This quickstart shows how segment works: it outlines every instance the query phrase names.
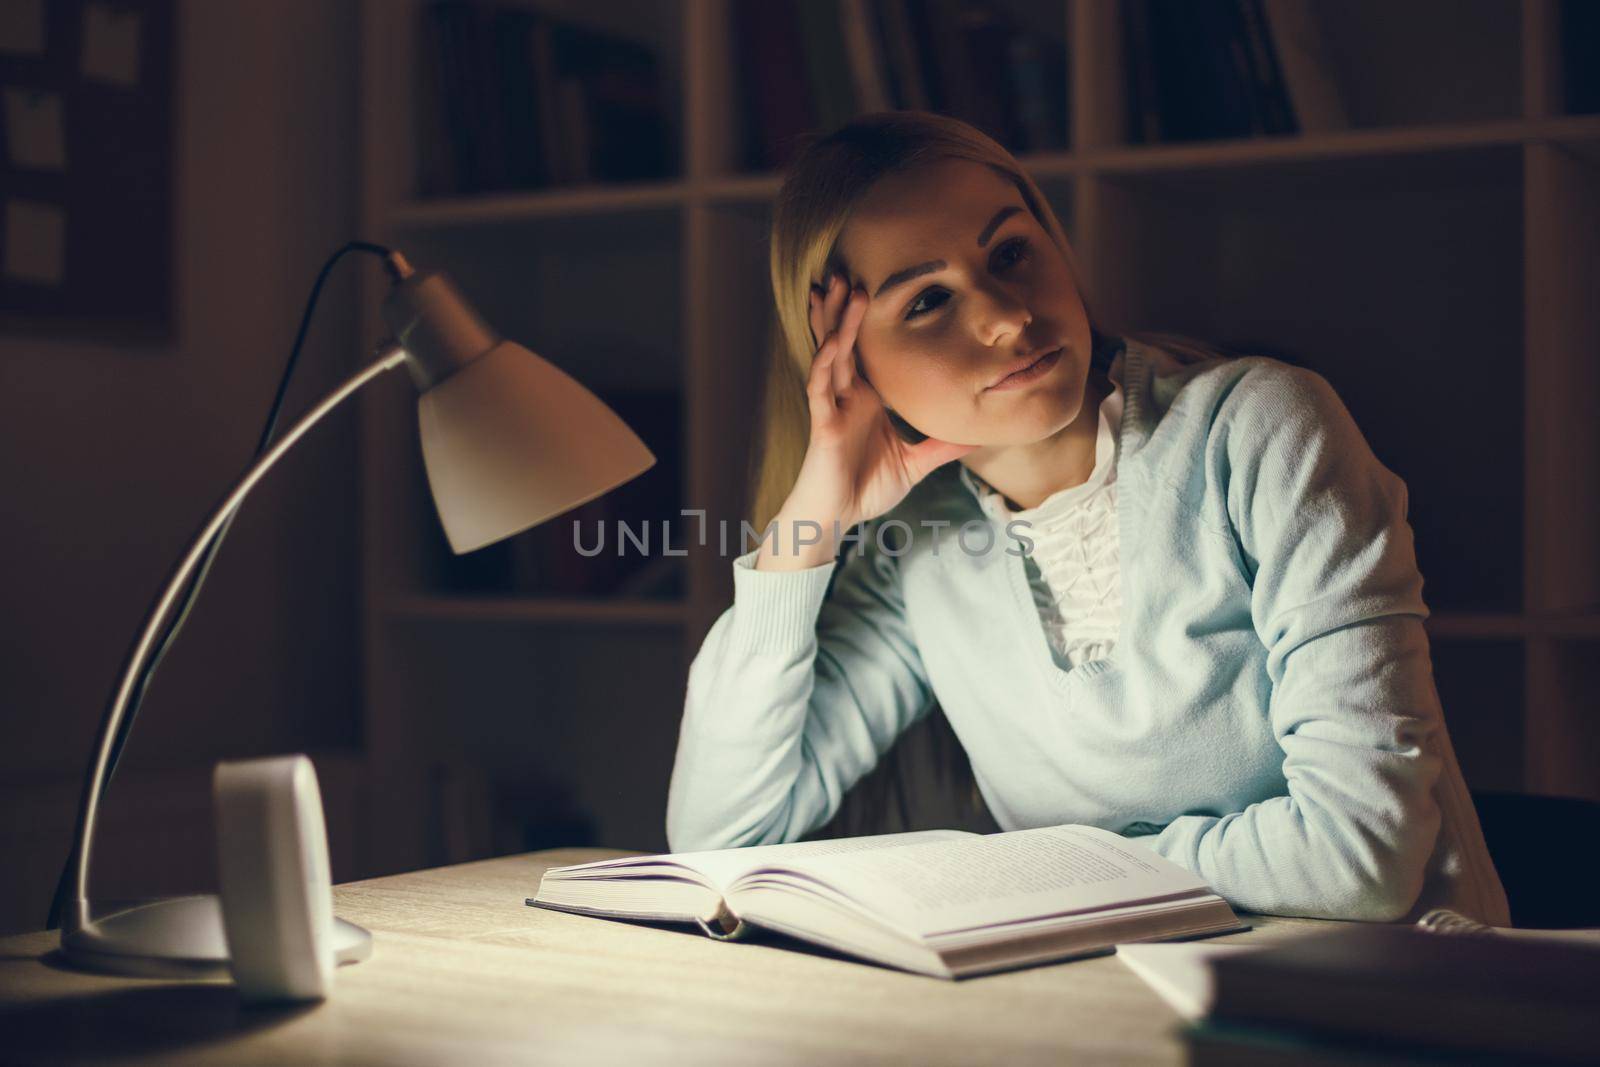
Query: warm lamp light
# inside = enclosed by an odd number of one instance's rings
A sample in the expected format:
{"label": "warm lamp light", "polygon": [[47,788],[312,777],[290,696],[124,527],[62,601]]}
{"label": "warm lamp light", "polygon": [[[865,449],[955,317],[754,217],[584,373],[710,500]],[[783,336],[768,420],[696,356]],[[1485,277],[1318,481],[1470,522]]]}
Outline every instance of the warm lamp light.
{"label": "warm lamp light", "polygon": [[[398,253],[388,252],[386,264],[395,283],[382,308],[396,339],[381,346],[377,359],[316,405],[250,467],[203,526],[150,611],[102,723],[77,822],[61,919],[63,956],[76,964],[120,973],[197,976],[224,972],[229,957],[219,903],[214,895],[173,898],[95,916],[88,900],[89,857],[100,803],[119,742],[119,731],[174,604],[249,491],[311,427],[381,373],[405,365],[419,390],[419,431],[431,491],[452,550],[460,554],[508,537],[607,492],[653,466],[656,459],[632,430],[584,386],[533,352],[499,337],[481,320],[444,274],[414,272]],[[370,951],[370,933],[339,919],[334,939],[339,962],[363,959]]]}

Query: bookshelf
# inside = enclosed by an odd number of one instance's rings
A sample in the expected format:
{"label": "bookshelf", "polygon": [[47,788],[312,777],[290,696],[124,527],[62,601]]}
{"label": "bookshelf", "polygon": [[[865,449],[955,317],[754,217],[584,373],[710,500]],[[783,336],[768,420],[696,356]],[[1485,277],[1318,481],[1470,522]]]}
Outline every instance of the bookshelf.
{"label": "bookshelf", "polygon": [[[1441,697],[1473,787],[1600,797],[1600,655],[1600,431],[1587,410],[1600,385],[1600,307],[1589,296],[1600,265],[1600,122],[1569,75],[1584,46],[1561,33],[1571,5],[1553,0],[1322,4],[1334,58],[1361,71],[1345,130],[1158,144],[1131,140],[1124,8],[1112,0],[996,0],[996,10],[1064,48],[1061,147],[1021,155],[1063,218],[1102,314],[1115,329],[1173,329],[1301,362],[1330,377],[1381,458],[1408,481]],[[764,238],[778,175],[751,168],[741,55],[730,0],[536,0],[519,6],[622,35],[657,53],[676,166],[658,179],[418,198],[413,73],[420,51],[417,0],[366,0],[361,21],[363,214],[367,234],[457,276],[492,322],[595,387],[649,387],[678,412],[678,499],[738,524],[743,505],[769,318]],[[660,820],[688,667],[706,630],[731,601],[729,559],[692,545],[666,595],[529,595],[500,561],[449,560],[422,483],[409,387],[398,380],[364,398],[362,442],[366,742],[385,816],[374,821],[375,852],[394,868],[544,844],[529,794],[553,813],[544,821],[621,847],[662,848]],[[1417,421],[1415,404],[1440,401],[1460,419]],[[1409,57],[1426,48],[1441,75],[1424,78]]]}

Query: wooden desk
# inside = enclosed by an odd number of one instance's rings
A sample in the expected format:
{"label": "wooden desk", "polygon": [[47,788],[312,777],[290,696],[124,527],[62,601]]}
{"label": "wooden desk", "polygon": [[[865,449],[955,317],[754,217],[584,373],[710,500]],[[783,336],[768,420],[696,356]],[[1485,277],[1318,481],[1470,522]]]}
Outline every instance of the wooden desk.
{"label": "wooden desk", "polygon": [[[230,982],[182,983],[81,974],[53,964],[56,935],[39,933],[0,939],[0,1061],[10,1063],[115,1059],[121,1064],[350,1063],[376,1064],[613,1063],[663,1062],[689,1064],[953,1063],[1180,1062],[1176,1014],[1116,959],[1100,957],[951,982],[762,943],[718,943],[701,934],[569,915],[524,906],[545,868],[621,854],[611,850],[575,849],[535,853],[346,884],[335,889],[337,913],[374,931],[372,958],[339,971],[333,997],[318,1006],[287,1009],[241,1009]],[[1228,940],[1261,942],[1330,924],[1313,920],[1256,918],[1257,928]]]}

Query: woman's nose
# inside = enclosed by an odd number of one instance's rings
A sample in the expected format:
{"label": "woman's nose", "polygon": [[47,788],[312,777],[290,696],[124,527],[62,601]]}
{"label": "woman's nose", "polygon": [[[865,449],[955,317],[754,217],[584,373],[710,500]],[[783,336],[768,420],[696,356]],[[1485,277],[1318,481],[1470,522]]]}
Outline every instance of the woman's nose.
{"label": "woman's nose", "polygon": [[975,329],[980,340],[988,347],[997,347],[1018,336],[1033,320],[1025,300],[1004,285],[992,281],[978,287],[975,298],[971,303],[976,320]]}

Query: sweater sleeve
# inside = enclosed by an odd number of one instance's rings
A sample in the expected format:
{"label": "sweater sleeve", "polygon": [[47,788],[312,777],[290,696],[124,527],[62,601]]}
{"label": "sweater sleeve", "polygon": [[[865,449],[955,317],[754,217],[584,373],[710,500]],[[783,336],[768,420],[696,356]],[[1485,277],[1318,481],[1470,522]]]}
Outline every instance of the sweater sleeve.
{"label": "sweater sleeve", "polygon": [[1183,815],[1143,842],[1206,879],[1217,892],[1244,909],[1269,913],[1383,921],[1402,918],[1418,898],[1442,819],[1432,791],[1442,767],[1436,734],[1443,723],[1423,623],[1425,616],[1403,481],[1378,461],[1329,382],[1310,370],[1281,365],[1243,375],[1217,415],[1225,434],[1213,446],[1212,466],[1226,472],[1228,520],[1252,587],[1250,609],[1254,627],[1267,651],[1270,727],[1283,751],[1287,793],[1224,815]]}
{"label": "sweater sleeve", "polygon": [[711,626],[689,670],[685,706],[667,804],[667,838],[673,852],[792,842],[833,817],[846,790],[872,768],[901,732],[931,708],[932,692],[906,617],[896,555],[879,547],[873,523],[863,524],[860,548],[848,541],[836,561],[801,571],[759,571],[753,566],[759,547],[733,560],[734,602]]}

